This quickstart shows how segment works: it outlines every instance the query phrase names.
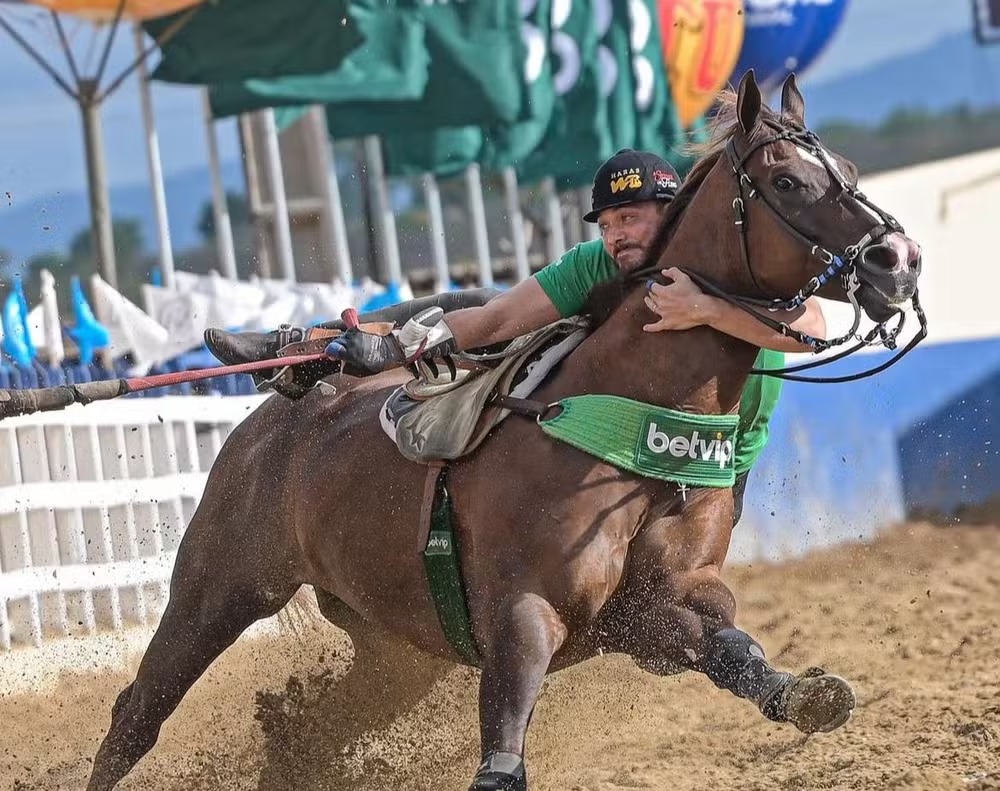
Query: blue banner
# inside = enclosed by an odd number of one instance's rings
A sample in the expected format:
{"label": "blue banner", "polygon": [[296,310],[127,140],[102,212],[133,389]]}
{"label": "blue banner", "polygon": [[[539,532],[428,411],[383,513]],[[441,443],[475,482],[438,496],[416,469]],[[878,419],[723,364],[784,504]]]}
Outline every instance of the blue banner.
{"label": "blue banner", "polygon": [[846,11],[848,0],[745,0],[746,24],[742,50],[730,81],[734,86],[748,69],[753,68],[759,85],[766,94],[777,89],[788,75],[794,71],[799,77],[823,52],[840,26]]}

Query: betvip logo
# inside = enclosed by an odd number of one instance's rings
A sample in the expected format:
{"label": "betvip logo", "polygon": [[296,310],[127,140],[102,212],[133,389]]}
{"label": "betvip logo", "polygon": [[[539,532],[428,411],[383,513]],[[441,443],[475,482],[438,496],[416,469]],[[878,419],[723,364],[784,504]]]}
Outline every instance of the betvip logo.
{"label": "betvip logo", "polygon": [[429,555],[444,555],[451,554],[452,550],[452,545],[449,534],[443,531],[432,531],[427,544],[425,552]]}
{"label": "betvip logo", "polygon": [[723,439],[722,433],[717,433],[715,438],[708,440],[700,437],[696,429],[689,436],[677,435],[672,437],[660,430],[655,422],[650,422],[647,433],[646,446],[652,453],[659,454],[667,453],[676,458],[689,458],[693,460],[714,461],[718,463],[720,469],[724,469],[733,457],[733,441]]}

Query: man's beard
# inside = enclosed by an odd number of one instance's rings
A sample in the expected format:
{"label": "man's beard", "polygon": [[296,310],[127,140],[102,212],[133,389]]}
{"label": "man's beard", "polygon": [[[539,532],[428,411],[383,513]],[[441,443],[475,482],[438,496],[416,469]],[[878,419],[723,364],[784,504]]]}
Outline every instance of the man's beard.
{"label": "man's beard", "polygon": [[615,261],[619,268],[629,270],[639,266],[645,258],[645,249],[639,245],[631,245],[616,251],[615,256]]}

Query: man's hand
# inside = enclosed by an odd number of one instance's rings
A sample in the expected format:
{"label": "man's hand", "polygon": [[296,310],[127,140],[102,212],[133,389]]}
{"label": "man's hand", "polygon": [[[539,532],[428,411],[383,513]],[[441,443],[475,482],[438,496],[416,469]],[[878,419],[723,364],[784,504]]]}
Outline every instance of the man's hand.
{"label": "man's hand", "polygon": [[666,330],[684,330],[709,324],[715,299],[703,293],[697,285],[687,275],[677,268],[664,269],[662,274],[674,281],[666,285],[652,283],[645,298],[646,305],[660,320],[644,325],[643,330],[647,332],[656,332]]}
{"label": "man's hand", "polygon": [[327,355],[343,361],[347,373],[375,374],[402,365],[404,361],[404,353],[395,335],[391,334],[385,336],[362,331],[356,327],[352,327],[334,339],[326,348]]}

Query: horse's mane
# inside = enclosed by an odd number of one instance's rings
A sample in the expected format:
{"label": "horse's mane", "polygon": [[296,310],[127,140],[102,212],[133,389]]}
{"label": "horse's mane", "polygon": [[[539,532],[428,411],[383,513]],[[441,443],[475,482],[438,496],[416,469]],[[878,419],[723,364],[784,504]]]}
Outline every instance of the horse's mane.
{"label": "horse's mane", "polygon": [[[683,181],[677,194],[664,211],[660,227],[646,258],[635,271],[644,271],[653,267],[669,243],[687,208],[724,151],[726,145],[738,128],[736,113],[737,94],[727,89],[717,98],[717,111],[707,126],[707,140],[700,142],[689,140],[679,146],[678,151],[699,157]],[[625,273],[620,273],[616,278],[594,288],[582,312],[590,317],[593,328],[605,322],[640,280]],[[779,115],[763,104],[760,111],[761,119],[776,124],[782,123]]]}

